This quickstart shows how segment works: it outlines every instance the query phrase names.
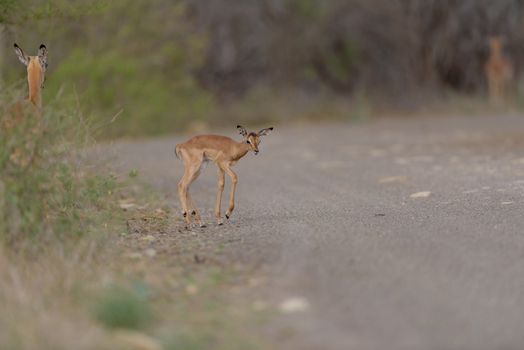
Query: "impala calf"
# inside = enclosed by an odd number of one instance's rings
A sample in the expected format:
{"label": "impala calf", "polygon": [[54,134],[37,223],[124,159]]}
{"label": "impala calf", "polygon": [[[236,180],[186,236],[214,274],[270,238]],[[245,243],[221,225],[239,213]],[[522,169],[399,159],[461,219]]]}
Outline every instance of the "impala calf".
{"label": "impala calf", "polygon": [[15,43],[14,46],[15,52],[20,62],[27,67],[27,77],[29,89],[29,94],[28,99],[40,114],[42,101],[41,94],[45,78],[45,73],[48,65],[47,60],[48,55],[46,46],[43,44],[40,45],[37,56],[26,56],[22,49]]}
{"label": "impala calf", "polygon": [[179,196],[185,220],[189,226],[194,216],[200,227],[205,227],[202,222],[200,214],[193,202],[189,193],[189,187],[194,180],[198,177],[203,161],[212,161],[216,163],[218,168],[218,191],[215,206],[215,214],[218,224],[222,225],[221,208],[221,201],[225,183],[225,172],[231,179],[232,184],[229,201],[229,206],[225,216],[228,220],[232,214],[234,207],[235,193],[238,180],[238,177],[231,167],[251,150],[257,155],[259,151],[260,137],[267,135],[273,130],[273,127],[262,129],[258,133],[252,132],[248,133],[244,127],[237,125],[238,132],[243,136],[243,141],[237,142],[228,137],[215,135],[204,135],[196,136],[183,143],[176,146],[175,151],[176,156],[183,160],[185,169],[184,174],[178,185]]}

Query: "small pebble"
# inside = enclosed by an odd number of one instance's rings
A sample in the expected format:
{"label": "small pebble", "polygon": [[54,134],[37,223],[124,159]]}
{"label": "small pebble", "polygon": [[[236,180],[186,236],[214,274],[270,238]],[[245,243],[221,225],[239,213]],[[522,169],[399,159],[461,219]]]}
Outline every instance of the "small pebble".
{"label": "small pebble", "polygon": [[309,310],[310,306],[309,302],[305,298],[301,297],[291,297],[282,302],[279,306],[279,310],[283,313],[288,314],[292,313],[305,312]]}

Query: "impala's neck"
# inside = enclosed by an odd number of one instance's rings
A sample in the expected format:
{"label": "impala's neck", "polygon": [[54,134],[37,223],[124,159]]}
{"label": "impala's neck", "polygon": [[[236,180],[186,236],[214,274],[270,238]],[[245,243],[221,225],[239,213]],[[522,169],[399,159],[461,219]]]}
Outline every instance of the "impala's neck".
{"label": "impala's neck", "polygon": [[36,58],[32,58],[29,63],[27,69],[28,77],[29,95],[29,99],[36,107],[41,108],[41,88],[43,81],[43,72],[41,67],[39,63]]}
{"label": "impala's neck", "polygon": [[496,50],[492,50],[491,55],[492,58],[495,59],[500,59],[502,57],[502,53],[500,49],[494,49]]}
{"label": "impala's neck", "polygon": [[247,154],[250,149],[249,145],[243,141],[236,143],[234,152],[233,153],[233,160],[236,161],[240,159]]}
{"label": "impala's neck", "polygon": [[503,56],[502,44],[500,40],[492,39],[492,41],[490,43],[490,56],[493,58],[497,59]]}

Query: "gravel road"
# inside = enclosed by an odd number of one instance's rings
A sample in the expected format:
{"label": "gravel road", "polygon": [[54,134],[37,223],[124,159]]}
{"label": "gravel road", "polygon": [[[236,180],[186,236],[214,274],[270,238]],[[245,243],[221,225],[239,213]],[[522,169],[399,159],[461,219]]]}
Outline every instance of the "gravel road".
{"label": "gravel road", "polygon": [[[236,260],[257,265],[267,278],[254,297],[276,305],[291,297],[302,298],[296,312],[280,313],[261,331],[280,349],[491,349],[523,349],[524,339],[524,115],[427,117],[415,119],[384,119],[361,123],[337,123],[276,126],[274,132],[263,139],[259,156],[249,154],[234,167],[239,179],[236,209],[230,222],[220,228],[214,225],[213,208],[217,184],[215,166],[210,163],[192,187],[192,195],[210,226],[206,230],[216,235],[216,241],[226,244],[224,252]],[[178,213],[179,209],[176,186],[183,170],[181,161],[175,160],[173,148],[187,136],[138,141],[122,141],[110,146],[103,146],[104,153],[113,155],[115,167],[125,172],[137,168],[142,179],[164,194]],[[239,139],[233,126],[218,132]]]}

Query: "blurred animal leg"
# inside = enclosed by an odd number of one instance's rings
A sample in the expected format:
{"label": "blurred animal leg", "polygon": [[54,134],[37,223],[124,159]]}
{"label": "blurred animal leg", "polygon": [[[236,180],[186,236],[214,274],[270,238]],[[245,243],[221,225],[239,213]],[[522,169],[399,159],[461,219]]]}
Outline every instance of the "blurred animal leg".
{"label": "blurred animal leg", "polygon": [[232,214],[233,211],[235,206],[235,193],[238,181],[238,177],[235,172],[231,169],[229,165],[227,165],[224,170],[230,176],[231,180],[231,189],[228,209],[226,213],[226,218],[229,219]]}
{"label": "blurred animal leg", "polygon": [[218,167],[218,189],[215,207],[215,216],[217,220],[218,225],[222,225],[221,208],[221,201],[224,188],[225,184],[225,173],[223,169],[219,166]]}

